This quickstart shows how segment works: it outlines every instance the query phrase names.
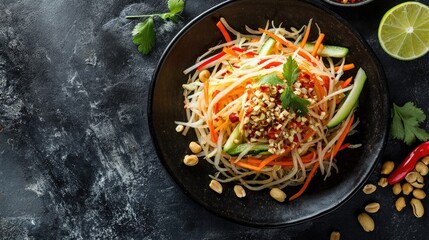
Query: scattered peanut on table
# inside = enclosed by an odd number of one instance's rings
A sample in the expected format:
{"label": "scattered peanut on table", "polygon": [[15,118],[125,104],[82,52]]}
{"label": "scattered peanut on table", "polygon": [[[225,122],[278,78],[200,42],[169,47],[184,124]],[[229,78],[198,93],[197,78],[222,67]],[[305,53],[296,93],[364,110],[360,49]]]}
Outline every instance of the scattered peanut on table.
{"label": "scattered peanut on table", "polygon": [[387,178],[383,177],[381,177],[378,182],[377,184],[381,187],[383,188],[387,186],[388,185]]}
{"label": "scattered peanut on table", "polygon": [[401,196],[401,197],[398,198],[395,202],[395,207],[398,212],[402,211],[403,209],[406,205],[405,198]]}
{"label": "scattered peanut on table", "polygon": [[407,182],[403,184],[402,187],[402,192],[404,195],[408,195],[412,192],[414,188],[413,187],[410,183]]}
{"label": "scattered peanut on table", "polygon": [[411,201],[411,207],[412,205],[414,215],[418,218],[421,218],[423,216],[424,212],[424,208],[421,201],[419,199],[413,198]]}
{"label": "scattered peanut on table", "polygon": [[400,183],[396,183],[392,188],[392,190],[395,195],[399,195],[401,193],[402,189],[401,185]]}
{"label": "scattered peanut on table", "polygon": [[376,190],[376,186],[372,184],[366,184],[363,188],[363,192],[366,194],[371,194],[375,192]]}
{"label": "scattered peanut on table", "polygon": [[394,168],[394,164],[395,166],[394,162],[390,161],[386,161],[383,165],[381,170],[381,174],[385,174],[386,175],[390,174],[393,170]]}
{"label": "scattered peanut on table", "polygon": [[330,240],[340,240],[340,233],[337,231],[333,231],[330,236]]}
{"label": "scattered peanut on table", "polygon": [[358,220],[360,224],[364,230],[364,231],[369,232],[374,231],[375,227],[375,225],[374,220],[366,213],[364,212],[358,215]]}
{"label": "scattered peanut on table", "polygon": [[365,207],[365,211],[369,213],[374,213],[378,212],[378,211],[380,208],[380,204],[376,202],[374,202],[367,204]]}

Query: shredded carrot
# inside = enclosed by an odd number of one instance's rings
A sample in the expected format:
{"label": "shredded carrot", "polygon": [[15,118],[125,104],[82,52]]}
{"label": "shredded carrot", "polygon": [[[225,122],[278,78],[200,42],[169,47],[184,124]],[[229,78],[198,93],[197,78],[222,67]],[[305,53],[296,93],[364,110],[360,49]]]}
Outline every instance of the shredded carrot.
{"label": "shredded carrot", "polygon": [[[354,69],[355,66],[352,62],[351,64],[347,64],[343,65],[342,71],[346,71],[349,70]],[[338,71],[340,68],[340,66],[337,66],[333,68],[335,69],[333,70]]]}
{"label": "shredded carrot", "polygon": [[319,76],[322,78],[323,82],[323,84],[326,90],[328,91],[330,83],[330,80],[328,76]]}
{"label": "shredded carrot", "polygon": [[209,103],[209,82],[208,80],[204,82],[204,99],[207,106]]}
{"label": "shredded carrot", "polygon": [[[258,30],[263,33],[264,33],[272,38],[278,42],[279,42],[285,46],[295,50],[299,48],[291,42],[284,40],[273,33],[261,28],[258,29]],[[301,56],[313,64],[315,64],[311,59],[303,50],[299,50],[298,53]]]}
{"label": "shredded carrot", "polygon": [[255,171],[260,171],[259,168],[260,167],[255,166],[245,162],[239,161],[236,163],[235,164],[235,165],[240,166],[240,167]]}
{"label": "shredded carrot", "polygon": [[[231,124],[232,123],[228,120],[230,119],[228,119],[226,120],[215,129],[216,132],[219,132],[226,128],[227,126]],[[222,119],[221,121],[223,121]]]}
{"label": "shredded carrot", "polygon": [[258,167],[258,171],[260,171],[269,163],[280,157],[280,155],[275,154],[271,155],[272,156],[266,158],[260,163]]}
{"label": "shredded carrot", "polygon": [[291,42],[284,40],[273,33],[261,28],[258,28],[259,31],[263,33],[264,33],[272,38],[278,42],[279,42],[287,47],[292,48],[294,50],[298,49],[296,48],[298,47]]}
{"label": "shredded carrot", "polygon": [[220,20],[216,25],[221,32],[224,37],[226,41],[226,42],[230,42],[231,40],[231,38],[229,34],[224,26]]}
{"label": "shredded carrot", "polygon": [[237,57],[238,59],[239,55],[235,51],[227,47],[224,47],[223,49],[223,53],[224,52],[234,57]]}
{"label": "shredded carrot", "polygon": [[249,57],[253,57],[257,55],[257,53],[251,51],[247,51],[239,47],[233,47],[232,50],[242,53],[243,53]]}
{"label": "shredded carrot", "polygon": [[303,142],[307,140],[312,136],[314,135],[316,131],[311,129],[311,130],[308,131],[304,136],[302,140]]}
{"label": "shredded carrot", "polygon": [[314,56],[316,56],[318,52],[320,46],[325,36],[325,34],[323,33],[321,33],[318,38],[316,42],[313,50],[311,54]]}
{"label": "shredded carrot", "polygon": [[307,27],[305,34],[301,43],[300,42],[300,47],[303,48],[304,48],[305,45],[308,39],[311,27],[311,25],[310,23]]}
{"label": "shredded carrot", "polygon": [[332,157],[331,158],[335,157],[339,150],[344,140],[349,132],[351,127],[353,123],[354,118],[354,114],[353,114],[348,122],[346,127],[343,132],[340,136],[334,148]]}
{"label": "shredded carrot", "polygon": [[351,81],[352,81],[353,77],[349,77],[348,79],[344,81],[341,85],[342,88],[344,88],[350,85]]}
{"label": "shredded carrot", "polygon": [[253,43],[261,41],[260,40],[260,38],[252,38],[251,41]]}
{"label": "shredded carrot", "polygon": [[317,78],[314,78],[313,80],[314,84],[314,88],[316,92],[316,94],[320,101],[322,99],[326,96],[326,92]]}
{"label": "shredded carrot", "polygon": [[319,166],[319,162],[316,162],[313,166],[312,170],[310,172],[307,177],[305,182],[299,191],[291,197],[290,196],[289,201],[292,201],[297,198],[301,196],[304,192],[308,186],[314,176],[316,171]]}
{"label": "shredded carrot", "polygon": [[211,140],[215,143],[217,142],[218,138],[217,133],[214,128],[214,124],[212,119],[208,120],[208,125],[210,133]]}

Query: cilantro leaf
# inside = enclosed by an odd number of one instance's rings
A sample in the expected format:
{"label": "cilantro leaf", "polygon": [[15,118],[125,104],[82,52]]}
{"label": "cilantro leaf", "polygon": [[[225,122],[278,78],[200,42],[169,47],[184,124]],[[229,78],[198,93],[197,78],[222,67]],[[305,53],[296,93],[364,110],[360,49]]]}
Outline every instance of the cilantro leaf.
{"label": "cilantro leaf", "polygon": [[285,83],[276,75],[278,74],[272,73],[274,74],[269,74],[261,77],[258,81],[258,84],[261,85],[266,85],[264,84],[273,85],[282,85]]}
{"label": "cilantro leaf", "polygon": [[397,105],[393,104],[394,106],[392,110],[392,116],[393,114],[392,121],[392,122],[390,130],[392,136],[396,139],[401,140],[405,138],[405,131],[402,120],[399,114],[398,114],[395,106]]}
{"label": "cilantro leaf", "polygon": [[282,107],[285,109],[289,106],[291,105],[292,99],[292,95],[294,95],[294,94],[290,87],[286,86],[285,85],[285,89],[280,96],[280,99],[282,103]]}
{"label": "cilantro leaf", "polygon": [[155,44],[155,39],[154,22],[152,17],[149,17],[143,22],[138,23],[134,28],[132,32],[133,38],[133,43],[137,45],[140,52],[146,55],[151,51]]}
{"label": "cilantro leaf", "polygon": [[280,97],[281,102],[284,109],[289,108],[294,111],[297,115],[302,116],[306,115],[308,112],[307,106],[311,104],[308,100],[298,97],[293,91],[292,87],[298,78],[299,74],[300,74],[300,70],[296,61],[289,56],[287,60],[283,66],[283,76],[287,81],[288,84],[286,86]]}
{"label": "cilantro leaf", "polygon": [[299,76],[300,70],[299,70],[297,62],[294,60],[293,60],[291,56],[289,56],[286,62],[283,66],[283,76],[288,82],[290,86],[294,84]]}
{"label": "cilantro leaf", "polygon": [[307,100],[299,97],[294,94],[293,96],[292,107],[295,112],[298,116],[304,116],[308,113],[308,109],[307,106],[311,103]]}
{"label": "cilantro leaf", "polygon": [[173,15],[175,15],[180,12],[183,11],[185,2],[183,1],[185,0],[168,0],[168,7],[170,11]]}
{"label": "cilantro leaf", "polygon": [[408,102],[401,107],[393,103],[392,115],[392,122],[390,132],[393,138],[404,141],[407,145],[411,145],[418,139],[421,141],[425,141],[429,140],[429,134],[423,129],[418,126],[426,119],[426,116],[422,109],[416,107],[414,103]]}
{"label": "cilantro leaf", "polygon": [[423,122],[426,118],[426,116],[422,109],[416,107],[414,103],[410,102],[406,102],[403,107],[400,108],[401,115],[405,118],[409,118],[411,117],[415,118],[418,122],[419,123]]}
{"label": "cilantro leaf", "polygon": [[133,43],[137,45],[140,52],[146,55],[152,50],[155,44],[154,17],[159,17],[165,20],[169,20],[175,22],[177,22],[179,18],[179,13],[183,11],[185,3],[184,0],[168,0],[168,7],[171,12],[139,15],[126,16],[127,19],[133,19],[146,18],[146,20],[137,24],[134,28],[132,32],[133,39]]}

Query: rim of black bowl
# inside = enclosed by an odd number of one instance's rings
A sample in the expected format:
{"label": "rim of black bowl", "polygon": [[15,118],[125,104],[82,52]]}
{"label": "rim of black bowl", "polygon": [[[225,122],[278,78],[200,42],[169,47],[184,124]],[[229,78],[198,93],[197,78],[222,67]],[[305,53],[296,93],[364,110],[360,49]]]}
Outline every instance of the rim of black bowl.
{"label": "rim of black bowl", "polygon": [[346,7],[356,7],[360,6],[365,5],[373,1],[374,0],[362,0],[361,2],[351,3],[341,3],[337,2],[334,0],[322,0],[327,3],[335,6]]}
{"label": "rim of black bowl", "polygon": [[[150,132],[158,158],[173,180],[189,198],[210,212],[227,220],[240,224],[252,227],[267,228],[288,227],[304,223],[324,216],[334,211],[339,208],[353,197],[369,178],[373,172],[383,154],[387,142],[389,121],[388,115],[384,118],[386,129],[383,134],[382,141],[379,154],[373,163],[368,173],[355,188],[351,190],[347,196],[337,204],[324,210],[292,222],[284,222],[264,224],[251,222],[225,215],[210,208],[187,191],[185,186],[178,180],[164,160],[160,158],[161,154],[161,150],[158,144],[152,120],[152,104],[154,96],[155,82],[162,64],[175,44],[182,36],[187,31],[196,23],[206,16],[227,5],[237,2],[236,0],[227,0],[206,10],[190,21],[178,32],[170,42],[164,51],[156,66],[155,72],[153,74],[149,89],[148,103],[147,108],[148,114],[147,118]],[[352,30],[359,40],[366,48],[380,71],[380,76],[381,80],[385,85],[387,90],[387,83],[383,67],[372,49],[357,30],[344,19],[336,13],[322,5],[306,0],[302,0],[307,4],[313,5],[340,20],[345,25]],[[388,107],[390,103],[390,101],[388,90],[381,102]]]}

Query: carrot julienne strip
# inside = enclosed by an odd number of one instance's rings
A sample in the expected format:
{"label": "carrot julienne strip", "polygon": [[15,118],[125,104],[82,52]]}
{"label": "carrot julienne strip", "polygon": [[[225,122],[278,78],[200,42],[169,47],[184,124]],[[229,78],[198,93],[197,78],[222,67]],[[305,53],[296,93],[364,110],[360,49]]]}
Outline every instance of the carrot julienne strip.
{"label": "carrot julienne strip", "polygon": [[211,140],[215,143],[217,142],[218,137],[216,132],[214,128],[214,124],[212,119],[211,118],[208,122],[209,129],[210,133]]}
{"label": "carrot julienne strip", "polygon": [[316,42],[313,50],[311,54],[314,56],[316,56],[318,52],[320,46],[324,38],[325,34],[321,33],[318,38]]}
{"label": "carrot julienne strip", "polygon": [[[352,62],[351,64],[347,64],[343,65],[343,66],[342,70],[345,71],[354,69],[355,66]],[[334,67],[334,70],[337,71],[339,70],[341,66],[338,66]]]}
{"label": "carrot julienne strip", "polygon": [[310,23],[307,27],[305,34],[302,41],[300,45],[301,48],[305,48],[304,47],[308,39],[311,27],[311,25]]}
{"label": "carrot julienne strip", "polygon": [[334,148],[332,157],[331,158],[335,157],[339,150],[344,140],[349,132],[351,127],[353,123],[354,118],[354,114],[353,114],[350,119],[345,129],[341,135],[340,136]]}
{"label": "carrot julienne strip", "polygon": [[224,52],[234,57],[239,57],[239,55],[233,50],[227,47],[225,47],[223,48],[223,52]]}
{"label": "carrot julienne strip", "polygon": [[289,201],[292,201],[297,198],[301,196],[304,192],[308,186],[314,176],[316,171],[319,166],[319,162],[316,162],[313,166],[313,167],[306,179],[305,183],[303,185],[299,191],[291,197],[290,196]]}
{"label": "carrot julienne strip", "polygon": [[230,42],[231,40],[231,38],[229,34],[224,26],[220,20],[216,25],[224,37],[226,41],[226,42]]}
{"label": "carrot julienne strip", "polygon": [[349,77],[348,79],[344,81],[341,85],[341,88],[344,88],[350,85],[351,81],[352,81],[353,77]]}
{"label": "carrot julienne strip", "polygon": [[235,164],[235,165],[240,166],[240,167],[255,171],[259,171],[258,169],[260,168],[258,167],[245,162],[239,161],[236,163]]}

